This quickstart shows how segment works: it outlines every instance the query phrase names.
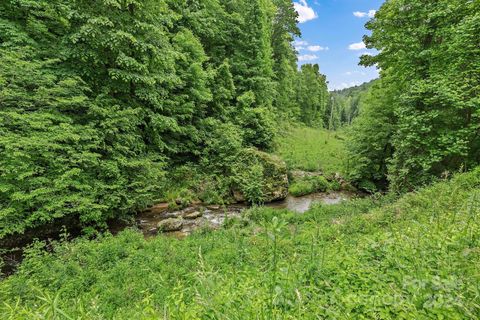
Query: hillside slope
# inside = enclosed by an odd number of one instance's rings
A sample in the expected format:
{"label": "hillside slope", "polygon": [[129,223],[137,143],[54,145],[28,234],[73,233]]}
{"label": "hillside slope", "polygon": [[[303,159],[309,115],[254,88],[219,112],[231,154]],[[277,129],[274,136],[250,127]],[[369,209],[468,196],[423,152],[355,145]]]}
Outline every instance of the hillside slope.
{"label": "hillside slope", "polygon": [[242,219],[230,221],[225,228],[217,232],[204,231],[182,240],[160,237],[147,241],[134,231],[127,231],[115,237],[108,237],[95,241],[80,240],[56,246],[54,254],[46,254],[38,248],[33,248],[17,274],[0,283],[0,298],[6,303],[0,306],[2,318],[14,317],[20,319],[45,318],[81,318],[150,319],[161,317],[172,319],[315,319],[319,318],[342,319],[433,319],[477,319],[479,314],[480,276],[478,269],[480,262],[480,168],[473,172],[460,175],[394,201],[387,197],[362,199],[334,206],[319,206],[300,216],[289,212],[258,208],[248,211]]}

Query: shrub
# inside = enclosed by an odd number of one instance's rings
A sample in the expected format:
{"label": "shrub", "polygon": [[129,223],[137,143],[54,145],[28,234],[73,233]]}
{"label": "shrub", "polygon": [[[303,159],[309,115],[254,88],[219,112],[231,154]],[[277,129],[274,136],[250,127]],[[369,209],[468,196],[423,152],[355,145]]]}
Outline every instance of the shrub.
{"label": "shrub", "polygon": [[292,183],[289,189],[290,194],[294,196],[301,196],[306,195],[317,192],[325,192],[333,189],[332,184],[328,182],[326,178],[322,176],[314,176],[310,177],[306,177],[299,181]]}
{"label": "shrub", "polygon": [[316,192],[315,186],[313,182],[306,180],[297,182],[291,184],[289,188],[289,193],[294,196],[301,196],[310,194]]}
{"label": "shrub", "polygon": [[236,161],[232,166],[232,180],[233,182],[232,189],[241,192],[245,197],[248,202],[257,204],[267,202],[283,199],[288,195],[288,181],[286,165],[283,161],[275,156],[262,152],[253,148],[249,148],[243,150],[238,156]]}

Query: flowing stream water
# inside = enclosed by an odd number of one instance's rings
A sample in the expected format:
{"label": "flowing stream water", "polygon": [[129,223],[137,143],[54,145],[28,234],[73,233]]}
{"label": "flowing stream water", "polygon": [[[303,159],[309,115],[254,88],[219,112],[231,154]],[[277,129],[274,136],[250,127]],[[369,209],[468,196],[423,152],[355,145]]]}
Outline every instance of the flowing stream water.
{"label": "flowing stream water", "polygon": [[[154,236],[159,233],[159,223],[166,220],[179,222],[173,230],[167,230],[165,234],[178,237],[183,237],[189,234],[196,229],[203,227],[218,228],[222,225],[226,218],[240,216],[243,211],[250,207],[245,204],[236,204],[223,206],[215,205],[196,205],[181,210],[173,211],[168,210],[165,204],[160,204],[149,209],[141,213],[137,216],[135,225],[143,232],[146,237]],[[305,212],[315,203],[321,203],[329,205],[336,204],[352,198],[354,194],[346,192],[334,192],[330,193],[317,193],[305,196],[299,197],[288,196],[285,200],[266,204],[264,206],[276,209],[286,209],[296,212],[300,214]],[[115,233],[124,229],[125,225],[112,225],[112,232]]]}
{"label": "flowing stream water", "polygon": [[[137,227],[147,238],[159,235],[159,224],[166,220],[174,221],[179,224],[174,229],[162,233],[168,236],[181,238],[187,236],[197,229],[204,227],[216,229],[221,227],[225,220],[229,217],[239,217],[242,212],[250,207],[246,204],[235,204],[223,206],[217,205],[206,205],[200,204],[191,206],[181,210],[170,211],[167,204],[163,203],[152,207],[138,214],[133,222],[113,221],[109,224],[111,234],[115,234],[130,227]],[[23,259],[23,249],[35,239],[50,241],[58,239],[63,223],[74,227],[69,228],[70,238],[74,238],[81,235],[81,230],[79,226],[75,227],[75,222],[65,221],[41,230],[35,230],[21,238],[17,238],[11,243],[5,246],[7,253],[0,253],[4,261],[2,271],[4,275],[12,274]],[[318,193],[300,197],[287,196],[286,200],[265,204],[265,207],[280,209],[287,209],[301,214],[305,212],[315,203],[321,203],[329,205],[336,204],[356,196],[356,194],[347,192],[334,192],[330,193]]]}

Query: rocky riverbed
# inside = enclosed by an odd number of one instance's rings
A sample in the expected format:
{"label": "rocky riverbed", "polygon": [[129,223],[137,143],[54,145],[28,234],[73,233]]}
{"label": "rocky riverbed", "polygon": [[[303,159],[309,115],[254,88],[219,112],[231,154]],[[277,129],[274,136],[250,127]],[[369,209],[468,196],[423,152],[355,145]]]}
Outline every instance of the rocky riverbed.
{"label": "rocky riverbed", "polygon": [[[161,203],[146,210],[137,215],[135,221],[135,226],[139,228],[144,234],[147,237],[155,236],[159,233],[180,237],[186,236],[195,230],[201,228],[206,227],[215,229],[221,227],[226,218],[236,217],[240,216],[243,211],[250,207],[245,204],[238,204],[222,206],[218,205],[210,205],[196,204],[181,210],[171,211],[166,203]],[[266,204],[265,206],[278,209],[287,209],[301,214],[308,210],[315,203],[332,204],[336,204],[351,198],[355,195],[348,192],[333,192],[331,193],[318,193],[300,197],[289,196],[284,200]],[[114,225],[112,227],[112,232],[115,233],[124,229],[126,225]]]}

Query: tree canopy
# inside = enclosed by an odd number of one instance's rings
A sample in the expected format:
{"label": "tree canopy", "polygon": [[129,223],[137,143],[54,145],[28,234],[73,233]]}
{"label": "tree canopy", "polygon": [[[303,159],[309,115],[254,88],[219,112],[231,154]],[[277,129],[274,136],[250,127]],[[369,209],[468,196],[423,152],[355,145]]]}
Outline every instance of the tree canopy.
{"label": "tree canopy", "polygon": [[[321,124],[326,99],[325,77],[320,75],[318,66],[305,67],[299,72],[293,41],[300,33],[293,4],[286,0],[208,0],[202,1],[146,0],[50,1],[8,0],[0,3],[0,194],[0,238],[66,216],[76,217],[86,226],[103,225],[106,220],[147,206],[164,192],[168,173],[172,168],[186,163],[209,164],[209,172],[214,159],[232,159],[240,148],[256,147],[267,150],[271,149],[278,119],[299,119],[309,124]],[[215,164],[221,171],[225,164],[218,160]],[[215,153],[209,146],[217,146]]]}

